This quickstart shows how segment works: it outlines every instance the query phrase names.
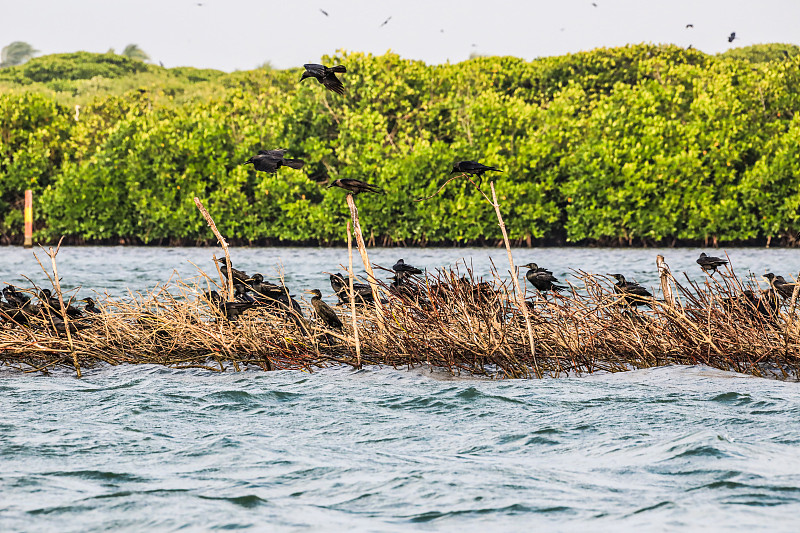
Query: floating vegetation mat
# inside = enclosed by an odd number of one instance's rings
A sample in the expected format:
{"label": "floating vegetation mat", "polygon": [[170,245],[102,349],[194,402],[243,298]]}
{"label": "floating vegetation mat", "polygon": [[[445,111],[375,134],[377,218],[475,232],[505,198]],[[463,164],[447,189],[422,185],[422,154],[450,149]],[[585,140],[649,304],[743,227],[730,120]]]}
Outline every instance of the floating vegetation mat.
{"label": "floating vegetation mat", "polygon": [[496,275],[488,282],[448,270],[411,279],[399,289],[381,283],[382,304],[362,303],[356,307],[357,341],[349,304],[335,307],[344,329],[331,331],[315,318],[311,306],[304,306],[301,314],[279,305],[255,306],[234,319],[226,318],[223,306],[205,297],[207,289],[225,290],[206,275],[188,281],[174,280],[151,291],[122,298],[101,298],[101,313],[63,321],[45,305],[26,317],[27,325],[20,325],[6,312],[0,312],[0,363],[28,372],[47,372],[60,365],[80,370],[104,364],[158,364],[176,368],[203,368],[213,371],[302,369],[308,371],[332,365],[385,365],[404,369],[426,365],[452,373],[505,378],[547,377],[622,371],[673,364],[698,364],[752,375],[797,380],[800,375],[800,336],[794,298],[782,298],[771,290],[761,290],[755,279],[742,280],[729,271],[699,284],[687,280],[683,285],[669,274],[670,299],[637,301],[615,291],[612,279],[576,271],[576,282],[560,294],[527,294],[526,304],[534,341],[532,351],[526,324],[510,284]]}

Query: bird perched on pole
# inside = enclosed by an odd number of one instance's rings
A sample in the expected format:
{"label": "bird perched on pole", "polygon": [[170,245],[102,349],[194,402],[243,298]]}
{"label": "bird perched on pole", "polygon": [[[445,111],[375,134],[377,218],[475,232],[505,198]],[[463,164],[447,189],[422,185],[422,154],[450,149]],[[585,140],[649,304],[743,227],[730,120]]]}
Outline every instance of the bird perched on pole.
{"label": "bird perched on pole", "polygon": [[553,276],[552,272],[540,267],[535,263],[529,263],[521,266],[529,269],[526,274],[526,278],[538,291],[543,292],[549,291],[558,292],[563,290],[567,287],[555,284],[560,280]]}
{"label": "bird perched on pole", "polygon": [[696,261],[701,267],[704,272],[711,272],[710,276],[713,277],[714,274],[720,266],[726,265],[729,261],[717,257],[707,256],[703,251],[700,256]]}
{"label": "bird perched on pole", "polygon": [[337,179],[328,185],[327,188],[338,187],[346,190],[352,193],[354,196],[363,192],[369,192],[381,194],[385,194],[380,188],[362,181],[354,179]]}
{"label": "bird perched on pole", "polygon": [[259,150],[256,156],[251,157],[242,164],[252,164],[255,170],[270,173],[275,173],[282,165],[293,169],[300,169],[304,166],[304,161],[299,159],[288,159],[284,157],[287,152],[287,149],[279,149],[275,150]]}
{"label": "bird perched on pole", "polygon": [[342,65],[338,65],[333,67],[329,67],[319,64],[304,64],[305,70],[301,77],[301,82],[307,78],[315,78],[318,82],[322,84],[329,90],[338,94],[343,95],[345,91],[344,87],[341,81],[336,77],[335,73],[346,73],[346,68]]}
{"label": "bird perched on pole", "polygon": [[313,295],[312,300],[312,305],[316,314],[325,324],[329,328],[338,330],[342,330],[343,324],[333,309],[321,299],[322,295],[320,289],[314,289],[306,292]]}
{"label": "bird perched on pole", "polygon": [[395,272],[405,274],[412,275],[423,274],[422,270],[419,269],[411,265],[405,264],[404,259],[400,258],[395,264],[392,268]]}
{"label": "bird perched on pole", "polygon": [[475,161],[455,161],[451,174],[461,173],[476,176],[478,179],[478,188],[481,185],[484,173],[487,171],[492,171],[503,172],[499,169],[494,167],[487,166]]}
{"label": "bird perched on pole", "polygon": [[626,296],[624,297],[625,302],[633,306],[650,305],[648,300],[652,298],[652,294],[642,286],[635,282],[628,282],[622,274],[609,274],[619,282],[614,285],[615,293]]}

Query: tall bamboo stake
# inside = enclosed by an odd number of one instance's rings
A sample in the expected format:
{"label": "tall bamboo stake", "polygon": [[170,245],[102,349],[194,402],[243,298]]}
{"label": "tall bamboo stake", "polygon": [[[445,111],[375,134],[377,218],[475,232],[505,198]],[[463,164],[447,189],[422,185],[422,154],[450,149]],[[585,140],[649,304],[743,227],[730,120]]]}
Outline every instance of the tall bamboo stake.
{"label": "tall bamboo stake", "polygon": [[348,194],[346,200],[351,213],[356,241],[362,260],[363,264],[368,276],[368,280],[371,287],[379,323],[382,323],[383,318],[380,303],[380,296],[375,276],[368,257],[359,221],[358,212],[352,194]]}
{"label": "tall bamboo stake", "polygon": [[669,268],[665,261],[664,257],[661,255],[657,255],[656,263],[659,273],[663,297],[670,309],[675,309],[676,304],[675,299],[670,282],[671,273]]}
{"label": "tall bamboo stake", "polygon": [[518,305],[523,314],[526,325],[534,368],[537,378],[543,378],[539,369],[536,354],[536,350],[534,337],[527,307],[522,290],[519,284],[518,275],[516,268],[514,264],[513,257],[505,225],[501,214],[493,181],[491,181],[490,186],[492,194],[492,206],[494,207],[506,248],[513,282],[518,301]]}
{"label": "tall bamboo stake", "polygon": [[[82,378],[81,371],[76,351],[75,351],[70,329],[70,325],[62,295],[56,261],[56,256],[62,243],[64,237],[62,236],[57,246],[55,252],[51,246],[47,254],[51,259],[54,276],[52,280],[55,291],[58,298],[62,317],[65,327],[68,343],[72,356],[77,378]],[[51,324],[55,328],[53,323],[51,317]],[[45,303],[46,306],[50,304]]]}
{"label": "tall bamboo stake", "polygon": [[212,218],[208,212],[204,207],[201,201],[198,197],[194,197],[194,201],[196,205],[212,230],[224,251],[228,275],[228,282],[229,300],[234,301],[234,292],[232,271],[232,267],[227,243],[218,230]]}
{"label": "tall bamboo stake", "polygon": [[349,295],[351,306],[352,320],[356,349],[357,364],[358,368],[361,368],[361,356],[359,334],[357,324],[356,305],[354,289],[354,280],[353,259],[352,244],[351,225],[350,221],[347,221],[347,236],[349,263],[348,269],[349,279]]}

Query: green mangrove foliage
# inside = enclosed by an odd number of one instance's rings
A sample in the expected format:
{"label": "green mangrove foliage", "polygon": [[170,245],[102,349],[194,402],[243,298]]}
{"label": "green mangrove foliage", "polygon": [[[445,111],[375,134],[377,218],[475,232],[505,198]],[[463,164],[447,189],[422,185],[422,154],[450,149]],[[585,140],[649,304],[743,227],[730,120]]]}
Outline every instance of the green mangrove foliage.
{"label": "green mangrove foliage", "polygon": [[[713,56],[672,46],[638,45],[526,61],[510,57],[479,57],[459,64],[430,66],[389,53],[379,57],[354,52],[324,59],[328,64],[347,64],[346,96],[333,95],[312,81],[299,84],[300,71],[264,69],[230,73],[187,68],[167,69],[118,55],[82,53],[39,57],[0,73],[0,233],[7,243],[21,238],[23,190],[33,188],[39,239],[64,235],[85,241],[206,242],[212,237],[193,204],[193,196],[202,198],[226,236],[243,241],[341,243],[348,211],[341,190],[324,188],[329,179],[358,178],[385,188],[386,195],[362,195],[358,200],[363,226],[377,243],[493,243],[500,235],[493,213],[465,180],[452,181],[437,197],[419,203],[414,199],[435,193],[448,177],[454,159],[476,159],[505,169],[495,179],[509,233],[518,242],[670,243],[679,240],[745,241],[771,238],[795,244],[800,226],[800,57],[795,46],[769,45]],[[302,171],[286,169],[269,176],[241,164],[259,149],[282,147],[308,162]]]}

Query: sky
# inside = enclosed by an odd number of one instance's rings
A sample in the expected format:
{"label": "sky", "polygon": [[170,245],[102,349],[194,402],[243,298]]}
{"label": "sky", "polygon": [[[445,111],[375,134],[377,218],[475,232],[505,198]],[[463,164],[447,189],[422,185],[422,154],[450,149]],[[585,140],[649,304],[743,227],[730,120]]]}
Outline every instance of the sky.
{"label": "sky", "polygon": [[[719,53],[729,48],[769,42],[800,44],[800,0],[398,0],[0,0],[0,47],[18,40],[28,42],[43,54],[79,51],[104,52],[112,48],[119,52],[133,42],[165,67],[190,66],[228,71],[253,69],[267,61],[277,68],[295,67],[341,50],[382,54],[389,50],[409,59],[419,59],[431,64],[463,61],[473,53],[484,55],[510,55],[527,59],[635,43],[670,43],[697,48],[707,53]],[[730,45],[726,36],[736,31],[737,39]]]}

